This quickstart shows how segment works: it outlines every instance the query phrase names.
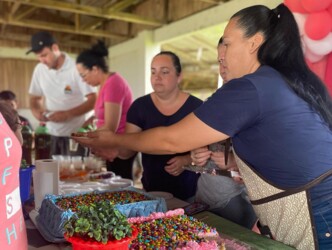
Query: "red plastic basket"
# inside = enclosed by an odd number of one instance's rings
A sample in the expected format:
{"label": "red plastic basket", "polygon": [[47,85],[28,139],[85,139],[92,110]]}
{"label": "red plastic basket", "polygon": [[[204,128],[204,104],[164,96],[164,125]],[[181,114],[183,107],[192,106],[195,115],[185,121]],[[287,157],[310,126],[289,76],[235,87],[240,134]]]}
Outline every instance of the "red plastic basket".
{"label": "red plastic basket", "polygon": [[129,249],[129,245],[133,239],[134,240],[137,236],[138,232],[137,228],[133,227],[132,226],[133,231],[132,232],[132,236],[130,237],[126,237],[120,240],[110,241],[108,243],[104,244],[100,242],[94,241],[86,241],[78,237],[73,236],[65,239],[70,242],[72,244],[73,250],[115,250],[113,249],[120,250],[125,250]]}

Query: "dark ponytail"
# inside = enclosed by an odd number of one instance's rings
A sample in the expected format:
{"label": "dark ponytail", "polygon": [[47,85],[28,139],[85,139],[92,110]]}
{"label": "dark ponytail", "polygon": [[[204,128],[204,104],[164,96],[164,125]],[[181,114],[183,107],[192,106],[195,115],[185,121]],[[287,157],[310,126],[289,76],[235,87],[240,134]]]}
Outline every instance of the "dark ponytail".
{"label": "dark ponytail", "polygon": [[108,54],[108,50],[104,42],[100,40],[97,43],[91,47],[91,49],[84,50],[84,51],[80,53],[76,60],[76,63],[80,63],[90,70],[91,70],[93,66],[100,68],[103,72],[107,73],[109,69],[108,68],[107,60]]}
{"label": "dark ponytail", "polygon": [[322,81],[307,67],[303,53],[299,31],[293,15],[290,11],[283,3],[272,10],[262,5],[253,6],[246,8],[236,13],[232,18],[238,18],[237,25],[244,30],[246,37],[250,37],[258,32],[262,32],[265,38],[265,42],[261,46],[258,52],[258,59],[261,64],[271,66],[283,75],[287,83],[297,95],[307,102],[314,110],[318,112],[327,123],[332,131],[332,104],[331,97]]}

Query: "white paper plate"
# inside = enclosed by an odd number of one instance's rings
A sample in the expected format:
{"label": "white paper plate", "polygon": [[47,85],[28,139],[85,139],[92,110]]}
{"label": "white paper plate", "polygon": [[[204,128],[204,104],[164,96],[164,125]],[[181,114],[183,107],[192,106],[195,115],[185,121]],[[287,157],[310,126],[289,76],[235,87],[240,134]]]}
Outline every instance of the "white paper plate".
{"label": "white paper plate", "polygon": [[69,183],[62,182],[64,183],[59,184],[60,189],[72,188],[76,188],[80,187],[80,184],[78,183],[73,183],[67,182]]}
{"label": "white paper plate", "polygon": [[118,188],[116,187],[123,188],[133,186],[133,181],[130,179],[118,178],[120,179],[111,179],[111,181],[109,183],[110,187],[113,188]]}
{"label": "white paper plate", "polygon": [[88,187],[85,188],[81,187],[83,188],[71,189],[73,188],[63,189],[61,190],[61,194],[69,194],[78,193],[87,192],[91,192],[95,189]]}
{"label": "white paper plate", "polygon": [[150,191],[152,192],[147,192],[150,194],[156,197],[160,197],[166,199],[164,200],[171,199],[173,198],[173,196],[171,193],[160,191]]}

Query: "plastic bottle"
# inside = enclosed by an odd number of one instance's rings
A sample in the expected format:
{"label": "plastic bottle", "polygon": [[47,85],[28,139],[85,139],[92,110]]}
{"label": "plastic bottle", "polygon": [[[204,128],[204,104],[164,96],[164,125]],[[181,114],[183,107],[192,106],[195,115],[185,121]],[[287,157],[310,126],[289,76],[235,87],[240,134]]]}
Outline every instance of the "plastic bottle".
{"label": "plastic bottle", "polygon": [[22,151],[22,160],[26,160],[25,161],[27,165],[31,165],[32,163],[32,157],[33,139],[33,135],[32,131],[28,125],[28,123],[26,122],[22,122],[22,132],[21,130],[23,140]]}
{"label": "plastic bottle", "polygon": [[48,133],[48,131],[45,123],[43,122],[41,122],[39,126],[36,128],[35,133],[35,158],[36,160],[41,159],[50,159],[50,153],[51,137]]}
{"label": "plastic bottle", "polygon": [[83,127],[81,127],[76,131],[82,133],[89,131],[88,130],[88,129]]}

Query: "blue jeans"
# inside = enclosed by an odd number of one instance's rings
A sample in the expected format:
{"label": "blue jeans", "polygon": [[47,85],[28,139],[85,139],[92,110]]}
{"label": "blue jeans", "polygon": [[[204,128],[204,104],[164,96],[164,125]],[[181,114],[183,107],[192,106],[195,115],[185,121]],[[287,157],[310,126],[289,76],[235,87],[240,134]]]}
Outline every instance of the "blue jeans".
{"label": "blue jeans", "polygon": [[210,211],[216,214],[233,222],[249,229],[252,229],[257,219],[257,217],[250,202],[249,202],[245,192],[243,191],[242,193],[232,198],[225,207],[212,209]]}
{"label": "blue jeans", "polygon": [[331,195],[330,199],[323,202],[319,202],[317,205],[313,205],[313,212],[314,218],[317,234],[319,246],[319,250],[332,249],[332,197]]}

